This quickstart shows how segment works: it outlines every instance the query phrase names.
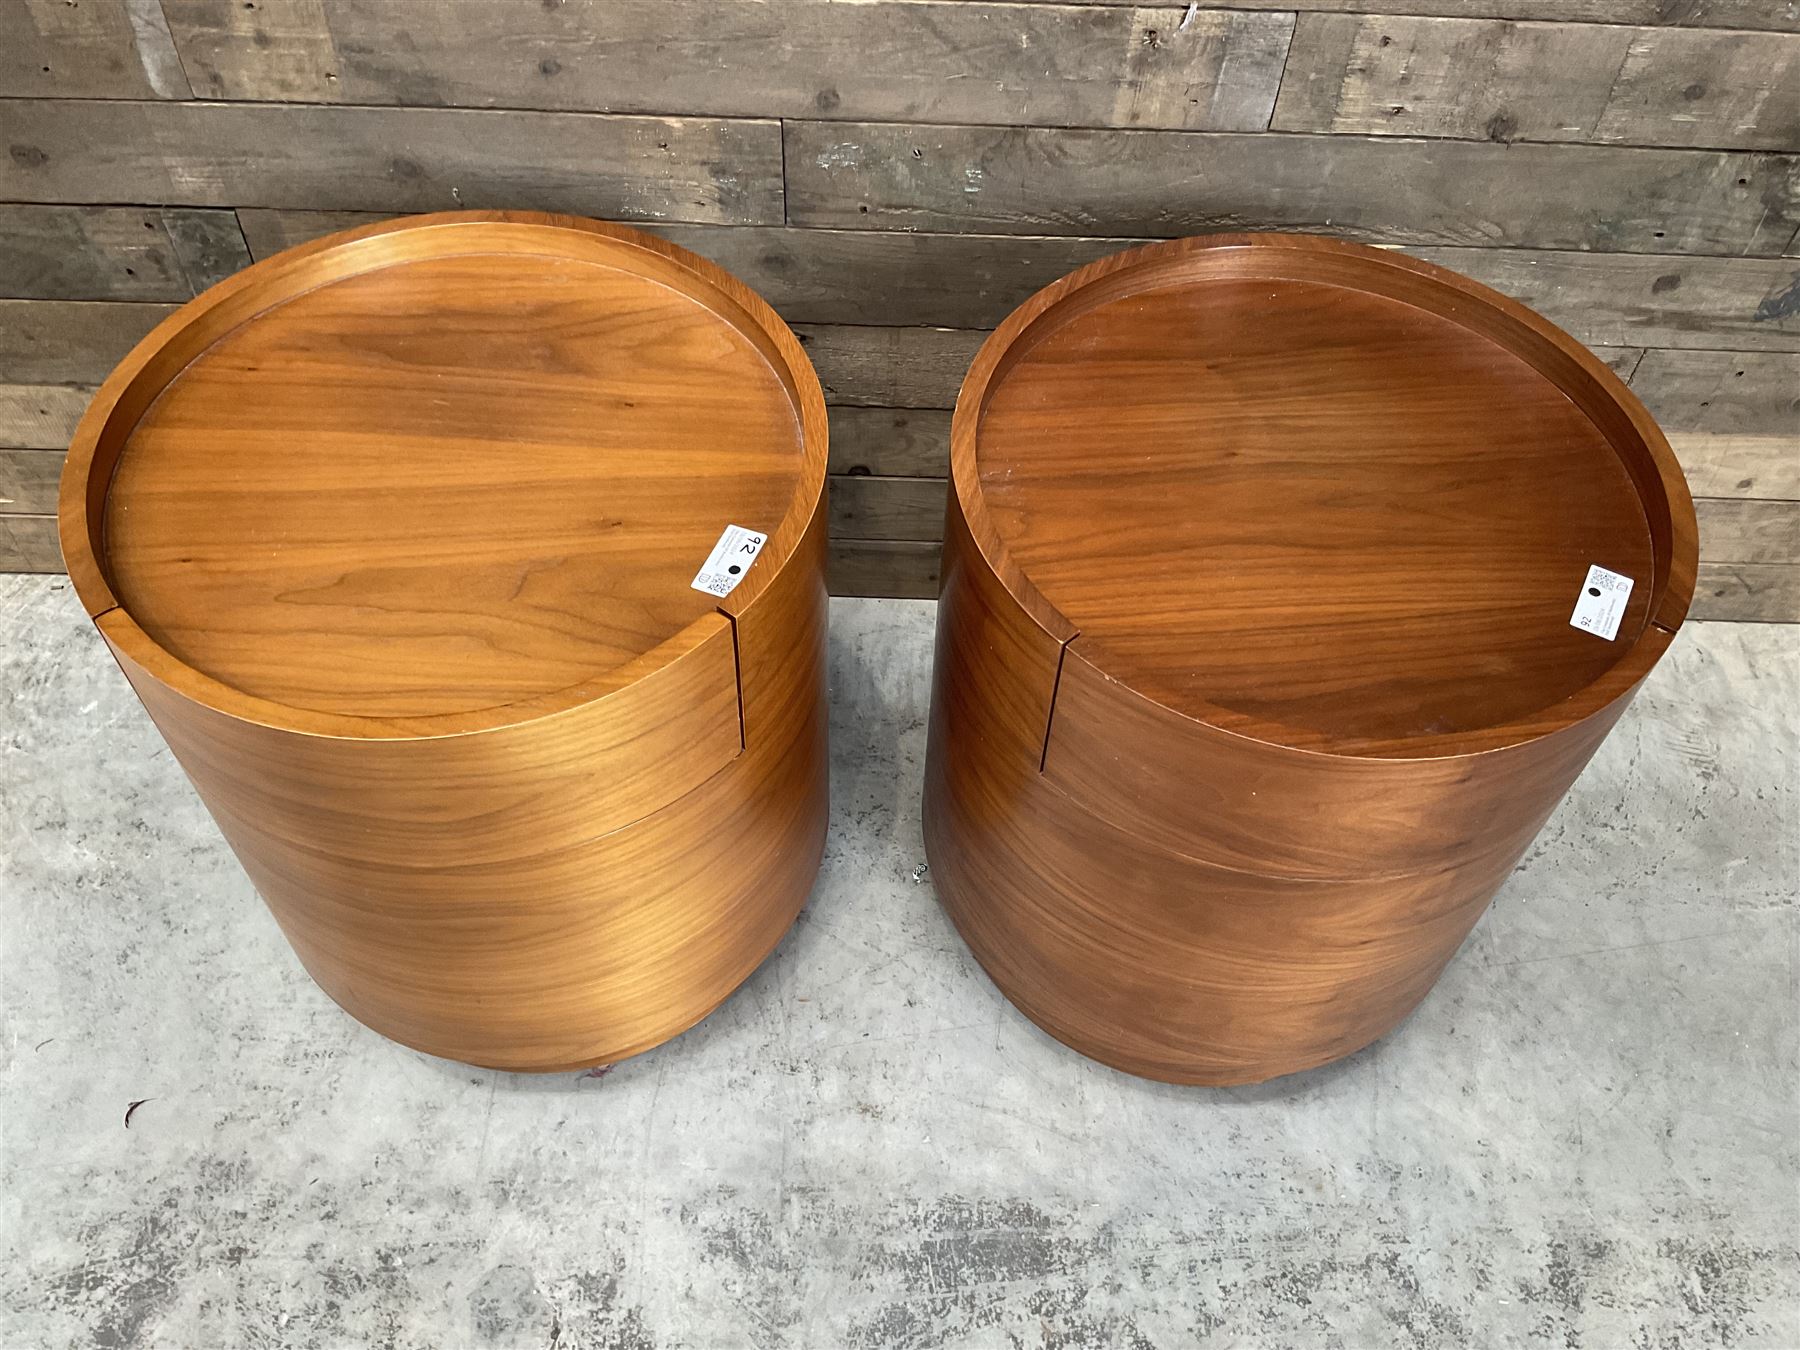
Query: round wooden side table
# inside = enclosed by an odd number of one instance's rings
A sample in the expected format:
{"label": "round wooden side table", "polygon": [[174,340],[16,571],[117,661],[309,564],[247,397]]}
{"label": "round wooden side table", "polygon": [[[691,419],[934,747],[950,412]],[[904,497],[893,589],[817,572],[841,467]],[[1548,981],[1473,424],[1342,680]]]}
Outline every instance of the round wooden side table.
{"label": "round wooden side table", "polygon": [[567,217],[456,212],[339,233],[256,264],[187,304],[142,341],[104,384],[77,431],[61,486],[61,545],[81,601],[309,972],[342,1007],[379,1032],[424,1051],[480,1065],[536,1072],[605,1063],[654,1047],[705,1017],[768,955],[803,905],[821,858],[826,820],[824,409],[819,384],[796,339],[761,299],[718,267],[646,233]]}
{"label": "round wooden side table", "polygon": [[1637,400],[1597,357],[1528,309],[1448,271],[1392,252],[1303,235],[1232,235],[1160,243],[1099,261],[1046,288],[1009,317],[978,354],[958,398],[924,807],[927,849],[942,903],[1002,992],[1051,1035],[1120,1070],[1177,1082],[1238,1085],[1343,1057],[1386,1033],[1420,1001],[1683,622],[1696,578],[1696,527],[1690,496],[1667,442]]}

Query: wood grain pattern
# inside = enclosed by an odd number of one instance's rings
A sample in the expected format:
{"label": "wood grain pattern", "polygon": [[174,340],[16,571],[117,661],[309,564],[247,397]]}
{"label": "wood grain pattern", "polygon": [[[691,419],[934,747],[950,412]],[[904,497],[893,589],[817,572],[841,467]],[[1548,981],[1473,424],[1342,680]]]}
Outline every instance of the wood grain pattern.
{"label": "wood grain pattern", "polygon": [[[702,260],[635,230],[527,213],[466,213],[372,227],[278,256],[208,291],[132,352],[102,387],[76,435],[61,492],[62,541],[77,592],[311,974],[349,1011],[385,1034],[435,1054],[524,1071],[606,1062],[647,1049],[704,1017],[770,951],[803,903],[821,854],[824,826],[824,401],[794,337],[750,290]],[[688,584],[725,522],[763,528],[769,542],[738,588],[717,603]]]}
{"label": "wood grain pattern", "polygon": [[1800,564],[1800,502],[1757,500],[1701,499],[1695,501],[1705,560],[1723,564]]}
{"label": "wood grain pattern", "polygon": [[176,306],[166,304],[12,300],[0,299],[0,385],[97,384],[136,343],[173,312]]}
{"label": "wood grain pattern", "polygon": [[192,94],[158,0],[10,0],[4,15],[4,40],[0,42],[0,97],[93,97],[186,99]]}
{"label": "wood grain pattern", "polygon": [[29,450],[66,448],[94,390],[90,385],[0,385],[0,447]]}
{"label": "wood grain pattern", "polygon": [[130,199],[166,205],[420,211],[482,207],[559,210],[620,219],[768,223],[783,219],[780,133],[776,122],[431,109],[20,99],[6,106],[7,157],[0,161],[0,199],[18,202],[107,203]]}
{"label": "wood grain pattern", "polygon": [[832,595],[926,599],[937,600],[940,588],[940,545],[929,542],[838,539],[831,541],[830,580]]}
{"label": "wood grain pattern", "polygon": [[1721,435],[1800,435],[1800,354],[1704,350],[1649,350],[1630,375],[1632,388],[1665,428]]}
{"label": "wood grain pattern", "polygon": [[817,371],[829,402],[839,405],[942,409],[952,408],[963,375],[986,334],[978,330],[827,325],[798,325],[795,330]]}
{"label": "wood grain pattern", "polygon": [[44,299],[182,301],[249,264],[249,253],[232,212],[211,210],[27,205],[0,205],[0,297]]}
{"label": "wood grain pattern", "polygon": [[1734,563],[1702,563],[1699,569],[1696,609],[1716,618],[1746,622],[1800,623],[1800,567],[1788,564]]}
{"label": "wood grain pattern", "polygon": [[1305,14],[1299,20],[1272,125],[1275,130],[1355,134],[1781,150],[1800,147],[1800,35],[1582,24],[1545,24],[1361,14]]}
{"label": "wood grain pattern", "polygon": [[11,515],[0,514],[0,571],[23,573],[61,573],[64,565],[58,543],[56,518],[52,516]]}
{"label": "wood grain pattern", "polygon": [[948,473],[949,412],[928,410],[847,407],[831,408],[830,472],[836,475],[873,475],[943,479]]}
{"label": "wood grain pattern", "polygon": [[1572,251],[1521,251],[1466,248],[1417,248],[1410,254],[1463,273],[1536,309],[1588,345],[1800,351],[1800,264],[1792,260],[1597,254]]}
{"label": "wood grain pattern", "polygon": [[[1004,323],[976,359],[957,408],[925,803],[926,846],[944,906],[1000,988],[1051,1034],[1118,1069],[1179,1082],[1240,1083],[1296,1071],[1351,1053],[1395,1025],[1420,1000],[1681,624],[1696,582],[1694,513],[1667,442],[1614,374],[1566,335],[1503,297],[1398,255],[1327,240],[1251,235],[1177,241],[1104,260],[1045,290]],[[1641,580],[1614,644],[1571,628],[1568,617],[1588,562],[1605,556]],[[1548,485],[1573,463],[1580,483]]]}
{"label": "wood grain pattern", "polygon": [[945,480],[851,475],[830,479],[830,532],[833,538],[927,540],[941,536],[946,489]]}
{"label": "wood grain pattern", "polygon": [[875,0],[853,5],[804,0],[579,0],[555,5],[497,6],[477,0],[428,0],[403,6],[364,0],[163,0],[183,56],[203,98],[763,116],[1263,130],[1267,127],[1293,22],[1292,12],[1200,11],[1184,24],[1185,6],[1031,8],[1019,5]]}
{"label": "wood grain pattern", "polygon": [[64,456],[55,450],[0,448],[0,514],[35,515],[54,515],[56,510],[57,487]]}
{"label": "wood grain pattern", "polygon": [[1428,150],[1396,138],[895,125],[790,121],[784,124],[790,223],[817,227],[1154,237],[1221,228],[1317,229],[1364,241],[1768,256],[1780,254],[1800,225],[1792,156],[1572,145],[1436,142]]}

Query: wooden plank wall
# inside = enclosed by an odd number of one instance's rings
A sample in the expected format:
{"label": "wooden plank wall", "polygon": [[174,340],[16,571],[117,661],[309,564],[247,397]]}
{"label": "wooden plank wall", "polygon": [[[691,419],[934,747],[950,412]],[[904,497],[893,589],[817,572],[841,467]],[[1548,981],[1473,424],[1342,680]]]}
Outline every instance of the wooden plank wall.
{"label": "wooden plank wall", "polygon": [[1224,228],[1315,229],[1410,250],[1521,297],[1602,352],[1665,424],[1701,501],[1703,618],[1800,621],[1800,0],[1216,0],[1212,5],[950,0],[6,0],[0,22],[0,569],[57,569],[52,513],[61,451],[93,385],[170,308],[251,260],[346,224],[406,211],[511,205],[638,222],[720,261],[769,297],[810,348],[831,401],[834,587],[858,594],[935,595],[949,415],[962,372],[985,332],[1032,291],[1080,263],[1144,239]]}

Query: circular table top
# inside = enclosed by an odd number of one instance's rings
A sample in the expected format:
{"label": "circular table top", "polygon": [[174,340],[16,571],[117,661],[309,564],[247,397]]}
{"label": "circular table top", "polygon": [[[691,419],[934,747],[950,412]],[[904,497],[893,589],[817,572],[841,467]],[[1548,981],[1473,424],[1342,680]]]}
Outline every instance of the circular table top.
{"label": "circular table top", "polygon": [[[1618,662],[1650,617],[1659,567],[1654,525],[1615,424],[1597,425],[1593,390],[1570,395],[1576,381],[1610,374],[1558,364],[1563,348],[1536,344],[1496,313],[1410,264],[1396,285],[1383,253],[1328,241],[1249,236],[1272,247],[1139,250],[1054,286],[999,332],[969,381],[979,402],[958,410],[958,479],[970,478],[1007,566],[1066,623],[1085,659],[1150,699],[1203,721],[1298,748],[1380,755],[1508,724],[1570,699]],[[1591,564],[1633,579],[1633,592],[1612,641],[1570,624]],[[1616,380],[1600,392],[1635,402]]]}
{"label": "circular table top", "polygon": [[647,654],[721,603],[691,584],[725,527],[735,524],[771,537],[766,554],[792,547],[791,514],[819,491],[823,454],[809,455],[801,416],[809,373],[789,333],[749,291],[709,264],[634,231],[545,217],[451,217],[358,232],[277,257],[231,280],[228,300],[145,345],[193,348],[166,362],[151,403],[123,425],[103,505],[103,570],[117,602],[164,651],[216,681],[283,706],[364,718],[420,718],[500,707],[603,678]]}

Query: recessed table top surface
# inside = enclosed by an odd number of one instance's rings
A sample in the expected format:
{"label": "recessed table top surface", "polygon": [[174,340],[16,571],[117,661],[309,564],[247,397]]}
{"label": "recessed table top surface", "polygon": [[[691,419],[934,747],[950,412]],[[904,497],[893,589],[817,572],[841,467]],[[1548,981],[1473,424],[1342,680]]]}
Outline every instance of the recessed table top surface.
{"label": "recessed table top surface", "polygon": [[706,285],[685,286],[665,259],[646,272],[641,249],[584,235],[566,254],[548,229],[523,242],[498,222],[416,255],[400,239],[376,265],[283,295],[222,333],[179,370],[128,432],[104,502],[105,571],[120,604],[161,647],[214,680],[287,706],[368,718],[429,716],[501,706],[600,678],[657,647],[719,603],[689,585],[727,524],[773,533],[799,494],[806,471],[797,403],[753,329]]}
{"label": "recessed table top surface", "polygon": [[[1078,633],[1072,649],[1139,693],[1195,718],[1302,748],[1382,753],[1415,739],[1495,725],[1557,704],[1607,671],[1646,623],[1654,553],[1645,509],[1620,453],[1556,382],[1479,327],[1373,290],[1300,278],[1220,275],[1126,284],[1052,308],[1015,339],[989,383],[973,436],[980,499],[1010,561]],[[1635,579],[1630,605],[1614,642],[1570,626],[1570,616],[1591,563]]]}

